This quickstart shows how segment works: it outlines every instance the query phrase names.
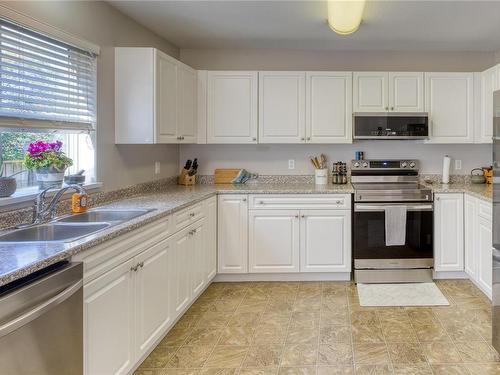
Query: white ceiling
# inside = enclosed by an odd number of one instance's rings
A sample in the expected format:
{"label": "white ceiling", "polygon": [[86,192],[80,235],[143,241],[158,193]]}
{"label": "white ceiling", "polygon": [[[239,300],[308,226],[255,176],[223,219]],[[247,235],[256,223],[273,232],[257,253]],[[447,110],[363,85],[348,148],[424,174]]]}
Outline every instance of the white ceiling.
{"label": "white ceiling", "polygon": [[126,1],[111,1],[111,5],[181,48],[215,48],[219,49],[248,48],[275,48],[332,50],[453,51],[500,51],[500,1],[373,1],[369,0],[365,8],[363,23],[358,32],[349,36],[339,36],[330,30],[326,24],[327,8],[325,1]]}

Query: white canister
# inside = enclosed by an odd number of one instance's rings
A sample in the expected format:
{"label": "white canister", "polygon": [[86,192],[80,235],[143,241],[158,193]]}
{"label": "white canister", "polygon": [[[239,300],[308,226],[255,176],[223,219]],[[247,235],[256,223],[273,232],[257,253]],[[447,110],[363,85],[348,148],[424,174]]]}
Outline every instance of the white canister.
{"label": "white canister", "polygon": [[326,169],[315,169],[315,184],[320,185],[326,185],[328,182],[328,169],[324,168]]}

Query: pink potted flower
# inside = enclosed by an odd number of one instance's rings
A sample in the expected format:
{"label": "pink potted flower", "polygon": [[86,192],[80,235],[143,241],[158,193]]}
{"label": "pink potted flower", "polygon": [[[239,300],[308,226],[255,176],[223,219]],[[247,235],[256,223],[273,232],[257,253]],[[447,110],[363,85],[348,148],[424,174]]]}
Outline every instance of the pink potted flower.
{"label": "pink potted flower", "polygon": [[53,186],[55,188],[62,186],[65,170],[73,164],[73,160],[66,156],[62,149],[62,141],[48,142],[40,140],[29,144],[27,152],[25,156],[24,163],[27,168],[35,171],[39,188],[42,189]]}

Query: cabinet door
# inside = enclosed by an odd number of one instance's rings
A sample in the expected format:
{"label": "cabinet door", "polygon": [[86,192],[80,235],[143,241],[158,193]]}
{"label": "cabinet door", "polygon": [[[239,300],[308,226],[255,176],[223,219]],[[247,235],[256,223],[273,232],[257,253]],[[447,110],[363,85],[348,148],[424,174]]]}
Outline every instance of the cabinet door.
{"label": "cabinet door", "polygon": [[353,102],[354,112],[386,112],[389,110],[388,99],[388,73],[384,72],[354,72],[353,77]]}
{"label": "cabinet door", "polygon": [[177,74],[178,64],[175,60],[156,50],[156,67],[155,72],[156,76],[155,83],[156,87],[155,114],[155,143],[179,143],[177,130],[178,112],[177,108],[178,104],[178,72]]}
{"label": "cabinet door", "polygon": [[425,73],[425,108],[429,115],[430,142],[435,143],[469,143],[473,142],[473,121],[474,117],[473,112],[474,107],[473,98],[473,73]]}
{"label": "cabinet door", "polygon": [[177,109],[178,113],[177,124],[177,135],[181,137],[180,143],[196,143],[197,137],[197,72],[189,67],[183,66],[178,66],[178,73],[179,86],[178,99],[178,105]]}
{"label": "cabinet door", "polygon": [[300,210],[300,240],[301,242],[300,251],[301,256],[300,267],[301,272],[351,272],[351,210]]}
{"label": "cabinet door", "polygon": [[305,72],[259,72],[259,143],[301,143],[305,142]]}
{"label": "cabinet door", "polygon": [[248,272],[248,204],[246,195],[220,195],[218,198],[218,269],[220,273],[244,273]]}
{"label": "cabinet door", "polygon": [[133,272],[131,268],[134,264],[134,260],[129,260],[84,286],[84,360],[85,374],[89,375],[102,374],[126,374],[134,364],[136,359],[134,347],[134,333],[135,329],[134,318],[134,301]]}
{"label": "cabinet door", "polygon": [[477,247],[478,213],[477,204],[477,199],[465,193],[464,202],[464,242],[465,262],[464,267],[466,272],[470,277],[470,278],[475,280],[477,277],[477,272],[478,266],[477,262],[478,258],[478,251],[481,250]]}
{"label": "cabinet door", "polygon": [[422,72],[389,72],[389,107],[390,111],[401,112],[424,112],[424,95],[423,86],[424,76]]}
{"label": "cabinet door", "polygon": [[478,220],[477,235],[478,233],[477,249],[479,257],[478,262],[478,270],[477,281],[480,287],[491,300],[492,294],[492,222],[479,215]]}
{"label": "cabinet door", "polygon": [[464,220],[463,209],[463,193],[444,193],[435,195],[434,219],[434,230],[435,234],[434,243],[434,267],[436,271],[464,271],[464,252],[463,229]]}
{"label": "cabinet door", "polygon": [[170,279],[172,306],[172,319],[177,318],[189,304],[191,296],[191,283],[189,270],[192,265],[191,250],[192,244],[190,231],[193,228],[187,227],[173,236],[173,262],[172,260],[173,267]]}
{"label": "cabinet door", "polygon": [[233,72],[216,71],[207,73],[207,143],[257,143],[257,106],[258,100],[257,96],[258,78],[257,72],[231,71]]}
{"label": "cabinet door", "polygon": [[475,139],[476,143],[492,143],[493,131],[493,92],[499,88],[497,85],[498,79],[498,67],[496,66],[481,73],[481,100],[479,129],[477,129]]}
{"label": "cabinet door", "polygon": [[191,271],[191,287],[192,289],[191,298],[196,298],[204,288],[206,284],[205,269],[207,261],[207,256],[206,229],[206,219],[202,219],[191,226],[191,253],[190,257],[191,263],[190,269]]}
{"label": "cabinet door", "polygon": [[306,141],[309,143],[352,143],[352,72],[307,72],[306,77]]}
{"label": "cabinet door", "polygon": [[249,212],[249,272],[253,273],[282,272],[299,272],[299,210],[254,210]]}
{"label": "cabinet door", "polygon": [[135,272],[136,281],[135,285],[136,329],[137,338],[136,343],[137,356],[139,357],[146,353],[156,340],[160,338],[171,323],[171,319],[170,298],[168,290],[169,284],[170,268],[173,258],[173,253],[170,239],[165,239],[142,253],[135,258],[135,263],[139,266]]}
{"label": "cabinet door", "polygon": [[207,283],[211,281],[215,276],[217,272],[217,197],[212,197],[205,202],[206,206],[206,240],[205,244],[207,251],[205,270],[205,279]]}

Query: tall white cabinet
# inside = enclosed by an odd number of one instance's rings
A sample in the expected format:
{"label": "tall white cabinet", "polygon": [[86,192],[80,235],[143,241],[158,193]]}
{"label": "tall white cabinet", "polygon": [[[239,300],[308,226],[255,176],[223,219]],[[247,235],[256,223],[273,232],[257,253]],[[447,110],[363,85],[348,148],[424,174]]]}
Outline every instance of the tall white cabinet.
{"label": "tall white cabinet", "polygon": [[234,195],[220,195],[218,198],[218,269],[219,273],[244,273],[248,272],[248,200],[247,195]]}
{"label": "tall white cabinet", "polygon": [[257,111],[258,99],[258,72],[232,71],[211,71],[207,73],[207,109],[206,113],[207,129],[207,143],[230,143],[234,144],[243,143],[257,143],[257,127],[258,115]]}
{"label": "tall white cabinet", "polygon": [[429,115],[430,143],[472,143],[474,140],[474,77],[473,73],[449,73],[437,72],[435,73],[425,73],[425,109]]}
{"label": "tall white cabinet", "polygon": [[480,74],[481,86],[481,94],[480,121],[475,136],[476,143],[492,143],[493,131],[493,92],[500,89],[500,73],[499,75],[500,66],[498,65],[488,69]]}
{"label": "tall white cabinet", "polygon": [[306,72],[306,143],[352,143],[352,72]]}
{"label": "tall white cabinet", "polygon": [[286,72],[264,71],[259,73],[259,143],[305,143],[305,72]]}
{"label": "tall white cabinet", "polygon": [[424,112],[424,78],[422,72],[354,72],[353,79],[353,102],[354,112]]}
{"label": "tall white cabinet", "polygon": [[441,193],[435,194],[434,203],[434,267],[435,271],[464,271],[464,214],[463,193]]}
{"label": "tall white cabinet", "polygon": [[115,52],[115,144],[151,144],[174,143],[195,143],[197,138],[197,94],[198,82],[196,70],[156,49],[145,47],[116,47]]}

